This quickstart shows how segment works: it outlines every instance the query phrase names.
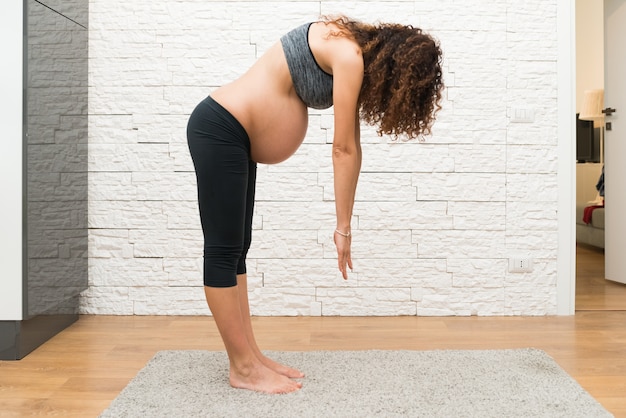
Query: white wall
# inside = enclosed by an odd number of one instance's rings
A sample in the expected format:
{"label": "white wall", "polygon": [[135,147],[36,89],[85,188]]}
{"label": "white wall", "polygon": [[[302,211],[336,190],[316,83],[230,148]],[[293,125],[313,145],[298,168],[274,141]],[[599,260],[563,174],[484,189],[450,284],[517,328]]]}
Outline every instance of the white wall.
{"label": "white wall", "polygon": [[0,275],[0,320],[22,320],[22,91],[23,45],[22,41],[23,11],[22,0],[12,0],[4,3],[0,17],[0,39],[4,39],[2,50],[4,55],[0,61],[0,92],[0,118],[2,151],[0,155],[0,194],[2,201],[0,205],[0,265],[2,269]]}
{"label": "white wall", "polygon": [[[311,111],[308,139],[295,156],[281,165],[259,167],[253,241],[248,261],[253,314],[270,315],[543,315],[557,312],[558,195],[557,80],[557,1],[378,1],[278,1],[266,2],[128,1],[92,0],[90,7],[90,180],[90,288],[82,297],[82,312],[108,314],[207,314],[202,288],[202,236],[198,220],[194,174],[186,143],[185,128],[189,113],[212,89],[236,77],[286,31],[321,14],[341,12],[366,21],[396,21],[421,26],[440,39],[445,55],[446,101],[427,143],[389,143],[364,126],[364,162],[353,219],[353,257],[355,269],[347,283],[337,274],[332,234],[334,224],[330,146],[332,138],[332,112]],[[534,257],[533,273],[508,273],[508,258],[515,255]],[[516,109],[531,109],[534,119],[531,124],[511,121]]]}
{"label": "white wall", "polygon": [[604,23],[603,0],[576,0],[576,108],[578,113],[581,109],[585,90],[604,89]]}

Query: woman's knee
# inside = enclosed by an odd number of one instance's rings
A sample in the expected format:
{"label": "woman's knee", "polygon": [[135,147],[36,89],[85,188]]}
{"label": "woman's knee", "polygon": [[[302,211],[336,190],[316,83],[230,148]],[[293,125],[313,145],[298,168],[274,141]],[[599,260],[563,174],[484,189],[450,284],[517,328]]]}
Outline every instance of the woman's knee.
{"label": "woman's knee", "polygon": [[211,287],[231,287],[237,285],[236,275],[238,274],[239,266],[239,262],[241,251],[241,247],[228,249],[223,247],[218,248],[213,247],[209,248],[205,248],[204,259],[204,285]]}

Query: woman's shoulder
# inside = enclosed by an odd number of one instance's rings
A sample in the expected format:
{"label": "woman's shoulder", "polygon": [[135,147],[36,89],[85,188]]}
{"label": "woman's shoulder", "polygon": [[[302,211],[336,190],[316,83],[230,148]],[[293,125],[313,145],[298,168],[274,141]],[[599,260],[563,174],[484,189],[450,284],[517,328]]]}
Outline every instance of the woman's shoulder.
{"label": "woman's shoulder", "polygon": [[361,49],[355,40],[340,33],[338,27],[331,22],[315,22],[311,25],[309,37],[309,45],[315,56],[319,58],[320,63],[324,69],[332,71],[337,65],[349,65],[362,66],[362,54]]}

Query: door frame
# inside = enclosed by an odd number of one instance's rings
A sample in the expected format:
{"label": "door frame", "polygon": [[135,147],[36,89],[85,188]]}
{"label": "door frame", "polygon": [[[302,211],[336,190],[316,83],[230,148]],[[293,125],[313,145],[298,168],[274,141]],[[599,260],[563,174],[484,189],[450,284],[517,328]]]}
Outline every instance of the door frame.
{"label": "door frame", "polygon": [[557,69],[557,102],[558,144],[557,148],[558,158],[558,171],[557,175],[558,191],[557,217],[558,221],[557,277],[556,290],[557,295],[556,306],[557,315],[575,315],[576,266],[575,209],[575,186],[576,182],[575,165],[576,158],[574,142],[575,134],[575,121],[573,117],[575,110],[576,49],[575,44],[575,2],[570,0],[557,0],[557,42],[558,46]]}

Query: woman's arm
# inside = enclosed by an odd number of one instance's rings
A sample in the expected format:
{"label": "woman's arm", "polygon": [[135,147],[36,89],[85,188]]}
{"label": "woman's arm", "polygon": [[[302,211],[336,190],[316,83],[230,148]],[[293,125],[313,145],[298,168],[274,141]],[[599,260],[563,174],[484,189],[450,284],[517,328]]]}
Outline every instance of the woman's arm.
{"label": "woman's arm", "polygon": [[335,39],[329,42],[337,42],[333,52],[334,59],[332,64],[333,76],[334,132],[332,156],[333,160],[334,184],[337,223],[334,238],[338,253],[338,266],[345,280],[347,278],[347,266],[352,270],[351,249],[351,220],[362,156],[360,142],[360,128],[358,110],[358,99],[363,77],[363,63],[360,51],[352,42],[345,39]]}

